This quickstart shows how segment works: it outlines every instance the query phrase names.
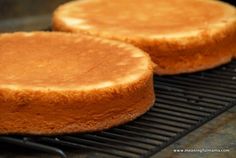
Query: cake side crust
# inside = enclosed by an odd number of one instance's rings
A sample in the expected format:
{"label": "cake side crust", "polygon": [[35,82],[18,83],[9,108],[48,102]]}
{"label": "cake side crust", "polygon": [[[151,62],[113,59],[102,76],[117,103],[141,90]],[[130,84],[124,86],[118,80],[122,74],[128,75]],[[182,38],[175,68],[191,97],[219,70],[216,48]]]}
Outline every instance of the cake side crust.
{"label": "cake side crust", "polygon": [[42,92],[38,91],[22,91],[0,90],[0,110],[1,114],[0,119],[0,134],[18,134],[49,135],[71,133],[92,132],[107,129],[130,121],[143,114],[153,105],[155,98],[153,90],[153,83],[152,76],[151,74],[134,84],[114,89],[109,89],[90,92],[91,93],[82,93],[74,91],[61,92],[55,91]]}

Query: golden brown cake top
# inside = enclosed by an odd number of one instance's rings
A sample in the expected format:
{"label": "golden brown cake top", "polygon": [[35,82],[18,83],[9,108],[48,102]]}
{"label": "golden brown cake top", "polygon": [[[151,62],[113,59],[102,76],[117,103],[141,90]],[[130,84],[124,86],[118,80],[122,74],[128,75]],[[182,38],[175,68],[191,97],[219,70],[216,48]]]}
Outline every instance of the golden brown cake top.
{"label": "golden brown cake top", "polygon": [[10,88],[17,89],[21,88],[48,89],[52,88],[59,89],[80,89],[84,90],[91,89],[96,89],[118,85],[127,84],[136,80],[140,80],[146,73],[152,73],[152,68],[150,59],[144,52],[130,45],[108,40],[82,35],[75,35],[64,33],[55,33],[37,32],[35,33],[26,33],[0,34],[0,88]]}
{"label": "golden brown cake top", "polygon": [[137,0],[81,0],[70,2],[58,8],[53,16],[56,23],[57,19],[67,30],[76,31],[82,30],[107,35],[111,34],[116,35],[135,36],[139,36],[147,38],[150,37],[155,37],[182,36],[186,36],[197,33],[208,28],[215,28],[223,26],[228,22],[236,19],[236,11],[235,7],[228,5],[230,4],[212,0]]}

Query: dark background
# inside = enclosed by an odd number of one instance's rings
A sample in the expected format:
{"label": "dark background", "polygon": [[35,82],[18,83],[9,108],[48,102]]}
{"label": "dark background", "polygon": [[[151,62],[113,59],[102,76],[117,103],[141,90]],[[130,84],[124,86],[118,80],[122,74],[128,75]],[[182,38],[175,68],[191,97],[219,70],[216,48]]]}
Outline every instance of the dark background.
{"label": "dark background", "polygon": [[236,5],[236,1],[234,0],[223,0],[226,2],[230,3],[234,5]]}

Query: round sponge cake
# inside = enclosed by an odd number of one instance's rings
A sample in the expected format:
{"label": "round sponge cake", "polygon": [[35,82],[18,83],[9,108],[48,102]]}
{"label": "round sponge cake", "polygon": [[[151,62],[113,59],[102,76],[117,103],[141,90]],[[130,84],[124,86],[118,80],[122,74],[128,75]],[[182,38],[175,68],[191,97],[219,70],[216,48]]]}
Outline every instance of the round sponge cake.
{"label": "round sponge cake", "polygon": [[85,35],[77,35],[62,33],[33,32],[35,33],[20,33],[0,34],[0,114],[0,134],[58,134],[80,132],[96,131],[106,129],[129,121],[146,112],[153,104],[155,98],[153,88],[153,70],[151,60],[147,54],[131,45],[125,44],[119,42],[92,37]]}
{"label": "round sponge cake", "polygon": [[53,21],[54,30],[74,32],[79,32],[127,42],[132,44],[140,48],[149,53],[152,59],[156,64],[155,73],[162,75],[165,74],[176,74],[189,72],[193,72],[210,68],[229,62],[236,51],[236,11],[235,7],[223,2],[211,0],[141,0],[137,1],[133,0],[81,0],[67,3],[61,6],[54,12]]}

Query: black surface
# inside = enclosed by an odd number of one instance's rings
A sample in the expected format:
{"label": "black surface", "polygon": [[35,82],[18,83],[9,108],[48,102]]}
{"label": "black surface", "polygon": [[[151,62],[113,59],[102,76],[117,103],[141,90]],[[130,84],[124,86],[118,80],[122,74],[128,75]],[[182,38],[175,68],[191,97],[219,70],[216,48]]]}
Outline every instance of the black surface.
{"label": "black surface", "polygon": [[223,1],[231,4],[235,6],[236,6],[236,1],[234,0],[223,0]]}
{"label": "black surface", "polygon": [[61,4],[70,1],[68,0],[0,0],[0,33],[3,32],[27,31],[28,31],[44,29],[50,27],[51,23],[51,14],[54,10],[57,7]]}
{"label": "black surface", "polygon": [[[10,136],[0,137],[0,144],[15,144],[12,148],[16,145],[23,146],[31,150],[26,150],[25,148],[22,154],[22,147],[20,150],[12,149],[15,154],[13,155],[26,155],[39,158],[42,152],[53,153],[62,157],[66,157],[66,153],[69,157],[75,153],[79,157],[149,157],[203,124],[222,113],[236,104],[236,61],[232,61],[231,63],[212,70],[191,74],[163,77],[154,76],[155,90],[157,99],[151,110],[141,117],[130,123],[105,131],[97,133],[51,137]],[[9,145],[4,149],[9,151]],[[36,150],[41,151],[41,153],[36,151]]]}

